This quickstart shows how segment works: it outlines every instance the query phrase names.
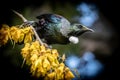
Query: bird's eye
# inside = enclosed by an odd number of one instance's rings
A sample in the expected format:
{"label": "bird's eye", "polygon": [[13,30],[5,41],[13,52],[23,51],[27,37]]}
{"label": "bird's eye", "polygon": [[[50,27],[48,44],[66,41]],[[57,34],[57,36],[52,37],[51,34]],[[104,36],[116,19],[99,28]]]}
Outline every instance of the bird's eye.
{"label": "bird's eye", "polygon": [[82,29],[80,28],[84,27],[82,25],[78,25],[78,28]]}

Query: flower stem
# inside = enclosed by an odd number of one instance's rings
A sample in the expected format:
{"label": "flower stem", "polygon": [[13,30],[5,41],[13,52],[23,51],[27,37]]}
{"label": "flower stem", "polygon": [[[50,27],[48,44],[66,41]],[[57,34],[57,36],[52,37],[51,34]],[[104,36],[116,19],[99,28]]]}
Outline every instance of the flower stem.
{"label": "flower stem", "polygon": [[34,27],[32,26],[30,26],[34,33],[37,40],[38,40],[41,45],[43,45],[44,44],[38,35]]}
{"label": "flower stem", "polygon": [[[38,35],[34,27],[32,26],[30,26],[34,33],[36,38],[39,42],[42,46],[44,44]],[[23,22],[27,22],[28,20],[21,14],[14,10],[11,10],[21,18]]]}

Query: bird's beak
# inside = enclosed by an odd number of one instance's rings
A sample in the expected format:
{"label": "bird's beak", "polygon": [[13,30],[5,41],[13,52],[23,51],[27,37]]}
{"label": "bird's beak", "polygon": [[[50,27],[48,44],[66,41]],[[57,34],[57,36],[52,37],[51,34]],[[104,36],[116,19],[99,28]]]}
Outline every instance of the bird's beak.
{"label": "bird's beak", "polygon": [[81,35],[84,33],[89,32],[94,32],[94,30],[87,27],[83,25],[77,25],[78,29],[75,34],[76,36],[80,36]]}
{"label": "bird's beak", "polygon": [[79,24],[74,24],[72,28],[72,31],[67,35],[69,36],[73,35],[71,36],[79,36],[83,34],[83,33],[90,32],[94,32],[94,30],[87,27],[83,25]]}
{"label": "bird's beak", "polygon": [[88,32],[94,32],[94,30],[89,28],[85,26],[82,26],[81,29],[81,31],[86,32],[90,31]]}

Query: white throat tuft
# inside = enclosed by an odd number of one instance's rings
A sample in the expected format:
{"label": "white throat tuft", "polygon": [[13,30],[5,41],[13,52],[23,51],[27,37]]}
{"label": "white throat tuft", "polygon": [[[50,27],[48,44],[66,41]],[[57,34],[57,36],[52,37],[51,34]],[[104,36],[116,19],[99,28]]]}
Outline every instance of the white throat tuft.
{"label": "white throat tuft", "polygon": [[70,36],[69,39],[70,42],[74,44],[77,44],[79,41],[78,37],[72,36]]}

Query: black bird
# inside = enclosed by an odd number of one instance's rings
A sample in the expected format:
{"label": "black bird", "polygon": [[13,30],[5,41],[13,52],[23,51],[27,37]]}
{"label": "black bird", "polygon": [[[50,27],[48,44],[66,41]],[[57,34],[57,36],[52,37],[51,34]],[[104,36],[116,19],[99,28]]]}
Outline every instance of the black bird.
{"label": "black bird", "polygon": [[13,10],[13,12],[19,16],[24,22],[23,25],[32,25],[35,29],[39,36],[43,41],[45,43],[50,44],[48,45],[53,44],[67,44],[71,42],[75,44],[79,42],[78,36],[80,36],[84,33],[88,31],[94,32],[93,31],[93,30],[88,28],[85,26],[81,24],[70,24],[70,23],[67,19],[60,15],[56,14],[43,14],[39,16],[35,17],[39,20],[37,21],[29,21],[23,17],[24,16],[19,13]]}
{"label": "black bird", "polygon": [[93,30],[86,27],[80,24],[75,24],[71,25],[69,21],[65,18],[64,17],[57,14],[42,14],[42,15],[35,17],[39,20],[36,22],[35,28],[40,38],[42,38],[43,42],[47,43],[48,44],[67,44],[71,42],[75,44],[79,42],[78,36],[79,36],[88,31],[93,31]]}

